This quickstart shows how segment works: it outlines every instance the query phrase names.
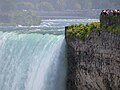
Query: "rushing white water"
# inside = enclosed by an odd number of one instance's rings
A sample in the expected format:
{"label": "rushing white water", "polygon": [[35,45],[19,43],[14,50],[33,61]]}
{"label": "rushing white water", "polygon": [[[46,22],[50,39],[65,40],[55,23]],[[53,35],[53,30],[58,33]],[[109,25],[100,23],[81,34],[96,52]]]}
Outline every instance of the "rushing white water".
{"label": "rushing white water", "polygon": [[0,26],[0,90],[65,90],[66,72],[66,66],[67,68],[65,57],[65,48],[64,33],[64,29],[67,25],[83,23],[83,24],[95,21],[99,21],[96,19],[49,19],[47,20],[42,20],[42,21],[41,25],[37,26],[23,26],[19,25],[15,27],[13,26],[6,26],[4,27]]}
{"label": "rushing white water", "polygon": [[65,90],[65,81],[66,71],[65,48],[64,36],[62,35],[54,35],[46,34],[44,35],[35,33],[27,34],[21,34],[14,32],[0,32],[0,90]]}

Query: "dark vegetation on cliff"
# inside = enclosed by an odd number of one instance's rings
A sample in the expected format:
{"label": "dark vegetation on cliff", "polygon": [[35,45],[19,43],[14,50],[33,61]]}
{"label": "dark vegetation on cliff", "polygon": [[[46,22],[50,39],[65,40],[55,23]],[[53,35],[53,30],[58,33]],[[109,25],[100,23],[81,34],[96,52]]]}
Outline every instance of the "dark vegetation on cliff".
{"label": "dark vegetation on cliff", "polygon": [[118,24],[110,26],[102,27],[101,29],[100,24],[100,22],[91,22],[93,23],[89,23],[85,25],[84,24],[74,25],[69,26],[65,27],[67,28],[66,32],[66,36],[70,38],[81,38],[79,39],[83,40],[90,35],[90,33],[94,30],[106,30],[112,32],[119,32],[120,34],[120,24]]}
{"label": "dark vegetation on cliff", "polygon": [[98,22],[92,22],[94,23],[86,24],[87,25],[82,24],[76,25],[72,25],[67,27],[67,32],[66,33],[67,37],[71,38],[75,38],[76,37],[81,39],[85,39],[83,38],[88,37],[92,30],[95,29],[97,30],[100,29],[100,23]]}

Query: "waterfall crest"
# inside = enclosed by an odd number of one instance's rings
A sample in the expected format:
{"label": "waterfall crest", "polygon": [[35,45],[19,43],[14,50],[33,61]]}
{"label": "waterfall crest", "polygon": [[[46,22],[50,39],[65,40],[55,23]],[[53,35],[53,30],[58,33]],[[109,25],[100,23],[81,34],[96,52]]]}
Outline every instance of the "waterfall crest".
{"label": "waterfall crest", "polygon": [[0,90],[65,90],[65,83],[66,69],[65,50],[65,46],[64,35],[58,35],[46,34],[44,35],[36,33],[26,34],[21,34],[13,32],[0,32]]}

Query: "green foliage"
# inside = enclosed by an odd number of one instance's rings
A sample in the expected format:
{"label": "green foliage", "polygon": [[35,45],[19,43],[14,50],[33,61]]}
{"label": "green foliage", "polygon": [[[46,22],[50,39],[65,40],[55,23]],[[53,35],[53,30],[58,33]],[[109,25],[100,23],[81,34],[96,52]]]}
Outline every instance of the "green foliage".
{"label": "green foliage", "polygon": [[90,30],[97,29],[97,30],[100,29],[100,22],[93,22],[89,24],[87,24],[88,29]]}
{"label": "green foliage", "polygon": [[68,26],[67,32],[66,36],[67,34],[67,37],[72,38],[81,38],[79,39],[83,40],[90,35],[91,31],[94,30],[106,30],[110,32],[113,32],[120,33],[120,24],[110,26],[106,27],[100,28],[100,22],[93,22],[85,25],[84,24],[74,25]]}
{"label": "green foliage", "polygon": [[[120,16],[114,15],[106,15],[108,16],[104,15],[102,15],[100,16],[101,22],[103,25],[101,29],[102,30],[106,30],[112,32],[120,32],[120,26],[119,22],[120,20]],[[112,26],[110,26],[111,24],[109,25],[110,24],[106,25],[107,23],[108,21],[110,23],[111,21],[112,24]]]}
{"label": "green foliage", "polygon": [[115,25],[106,27],[107,30],[111,32],[115,32],[120,33],[120,24]]}
{"label": "green foliage", "polygon": [[108,16],[104,15],[100,15],[100,19],[105,20],[106,18],[112,20],[116,20],[120,18],[120,17],[119,17],[115,15],[116,16],[110,15]]}
{"label": "green foliage", "polygon": [[90,34],[92,30],[96,30],[100,29],[100,22],[94,22],[89,24],[83,25],[85,24],[73,25],[69,26],[67,32],[67,36],[71,38],[77,37],[78,38],[82,39],[82,40],[89,36],[89,34]]}

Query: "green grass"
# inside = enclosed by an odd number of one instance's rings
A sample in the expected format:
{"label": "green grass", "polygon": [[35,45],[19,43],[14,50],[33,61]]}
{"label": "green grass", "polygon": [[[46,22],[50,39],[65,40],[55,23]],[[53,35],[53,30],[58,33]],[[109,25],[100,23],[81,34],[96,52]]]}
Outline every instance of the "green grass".
{"label": "green grass", "polygon": [[106,27],[100,28],[100,22],[91,22],[93,23],[89,23],[85,25],[84,24],[74,25],[68,26],[68,30],[66,32],[67,37],[72,38],[81,38],[79,39],[83,40],[87,37],[89,36],[93,29],[94,30],[106,30],[112,32],[119,32],[120,34],[120,24]]}

